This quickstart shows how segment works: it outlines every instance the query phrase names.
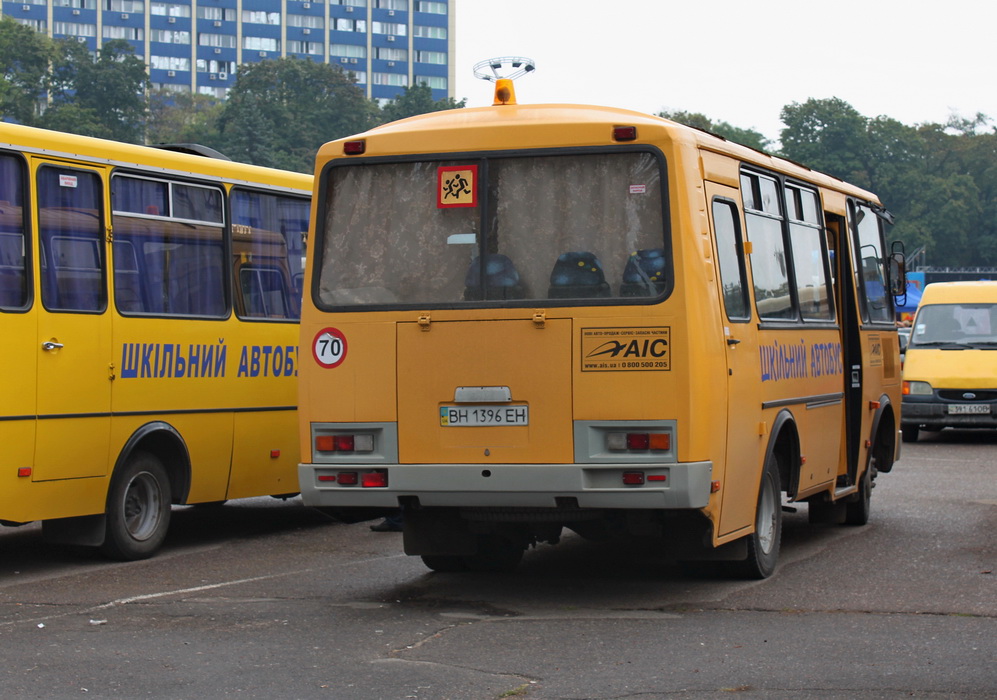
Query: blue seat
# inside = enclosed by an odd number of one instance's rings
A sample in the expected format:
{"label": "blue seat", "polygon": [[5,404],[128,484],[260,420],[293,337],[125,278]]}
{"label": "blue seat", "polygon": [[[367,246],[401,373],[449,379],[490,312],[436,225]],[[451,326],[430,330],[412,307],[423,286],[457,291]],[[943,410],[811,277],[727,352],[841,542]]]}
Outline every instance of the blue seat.
{"label": "blue seat", "polygon": [[469,266],[465,276],[465,284],[464,299],[470,301],[484,300],[520,299],[524,298],[524,290],[520,280],[520,276],[513,263],[507,256],[500,254],[487,254],[484,259],[484,285],[481,281],[482,265],[478,257],[474,258]]}
{"label": "blue seat", "polygon": [[651,297],[661,294],[665,288],[666,259],[662,248],[638,250],[631,254],[624,269],[620,291],[620,295],[626,297],[644,296]]}
{"label": "blue seat", "polygon": [[594,253],[586,251],[562,253],[555,263],[550,276],[549,298],[598,298],[610,296],[610,287],[606,281],[601,263]]}

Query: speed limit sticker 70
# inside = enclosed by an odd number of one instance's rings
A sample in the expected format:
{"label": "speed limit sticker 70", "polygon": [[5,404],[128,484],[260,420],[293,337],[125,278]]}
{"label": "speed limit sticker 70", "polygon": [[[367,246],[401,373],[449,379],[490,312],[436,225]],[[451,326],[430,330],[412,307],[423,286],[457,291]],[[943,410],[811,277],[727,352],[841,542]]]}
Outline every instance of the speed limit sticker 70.
{"label": "speed limit sticker 70", "polygon": [[325,328],[316,335],[313,344],[313,355],[317,363],[325,368],[335,368],[343,362],[347,353],[347,340],[341,331],[335,328]]}

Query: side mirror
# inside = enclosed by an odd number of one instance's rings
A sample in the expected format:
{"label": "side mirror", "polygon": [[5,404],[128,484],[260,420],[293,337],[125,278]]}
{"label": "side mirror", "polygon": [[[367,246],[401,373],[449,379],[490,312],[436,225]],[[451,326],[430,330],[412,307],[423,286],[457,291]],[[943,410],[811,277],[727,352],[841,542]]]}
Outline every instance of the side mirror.
{"label": "side mirror", "polygon": [[888,275],[890,283],[891,294],[895,297],[903,297],[901,305],[906,302],[907,279],[906,270],[906,258],[904,250],[903,243],[899,241],[894,241],[891,247],[891,252],[888,259]]}

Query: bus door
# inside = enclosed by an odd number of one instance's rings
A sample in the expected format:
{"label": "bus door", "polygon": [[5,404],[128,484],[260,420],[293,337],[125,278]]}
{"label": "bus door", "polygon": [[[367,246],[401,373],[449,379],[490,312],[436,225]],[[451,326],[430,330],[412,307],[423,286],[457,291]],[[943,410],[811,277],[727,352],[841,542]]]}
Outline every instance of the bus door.
{"label": "bus door", "polygon": [[106,230],[103,222],[104,200],[102,180],[99,171],[37,160],[35,172],[39,270],[41,301],[38,310],[37,350],[38,356],[37,389],[38,419],[34,481],[100,476],[107,472],[110,417],[111,367],[111,322],[107,309],[106,260]]}
{"label": "bus door", "polygon": [[710,199],[711,213],[716,242],[721,306],[720,312],[725,331],[727,366],[727,436],[724,474],[713,477],[722,479],[723,497],[718,535],[723,536],[750,526],[754,518],[755,501],[742,494],[757,492],[763,442],[758,434],[761,415],[758,381],[758,326],[753,323],[748,291],[741,219],[738,206],[738,190],[708,182],[706,190]]}
{"label": "bus door", "polygon": [[[22,159],[12,154],[0,154],[0,321],[3,331],[3,341],[0,345],[0,386],[5,387],[0,412],[0,444],[4,445],[4,472],[5,478],[31,466],[33,457],[36,405],[34,381],[37,358],[35,342],[37,319],[31,307],[32,303],[30,265],[35,256],[30,240],[30,228],[27,223],[25,167]],[[15,509],[24,501],[4,483],[2,518],[16,519]]]}

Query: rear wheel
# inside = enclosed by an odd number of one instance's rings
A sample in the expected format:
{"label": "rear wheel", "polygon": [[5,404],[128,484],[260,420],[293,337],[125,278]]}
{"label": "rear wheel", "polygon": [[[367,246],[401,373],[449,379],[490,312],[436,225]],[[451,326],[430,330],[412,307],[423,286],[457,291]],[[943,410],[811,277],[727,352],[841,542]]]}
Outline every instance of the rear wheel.
{"label": "rear wheel", "polygon": [[465,571],[466,567],[462,557],[458,555],[421,555],[421,559],[428,568],[435,572],[445,573]]}
{"label": "rear wheel", "polygon": [[105,540],[101,548],[104,554],[112,558],[122,560],[134,560],[148,558],[159,548],[165,538],[170,518],[171,493],[169,480],[165,469],[159,459],[147,452],[135,452],[120,470],[113,475],[107,499]]}
{"label": "rear wheel", "polygon": [[847,503],[846,508],[845,523],[851,525],[866,525],[869,520],[871,509],[871,497],[873,485],[872,476],[875,466],[875,460],[874,459],[865,472],[859,483],[859,490],[857,496],[857,500]]}
{"label": "rear wheel", "polygon": [[773,454],[767,459],[762,476],[757,505],[755,524],[755,532],[748,536],[747,544],[748,554],[746,560],[729,562],[731,572],[741,577],[763,579],[771,575],[775,570],[780,550],[782,519],[781,486],[777,457]]}

